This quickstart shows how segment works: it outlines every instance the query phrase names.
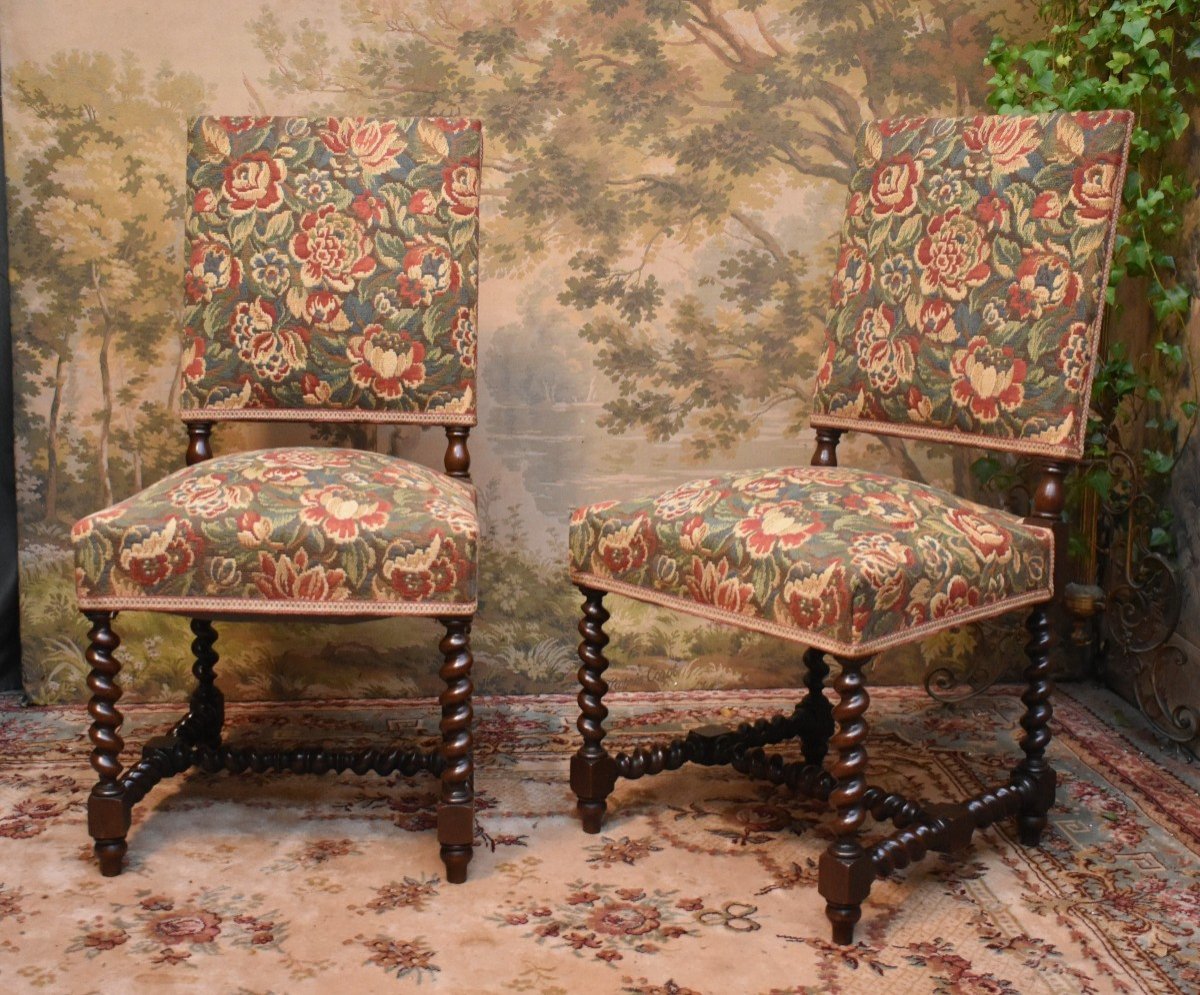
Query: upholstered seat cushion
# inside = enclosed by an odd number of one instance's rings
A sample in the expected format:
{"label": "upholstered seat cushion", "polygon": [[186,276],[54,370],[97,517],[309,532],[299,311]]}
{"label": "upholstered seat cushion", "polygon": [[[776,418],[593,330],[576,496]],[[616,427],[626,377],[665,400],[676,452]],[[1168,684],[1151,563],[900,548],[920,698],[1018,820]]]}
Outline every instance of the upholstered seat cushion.
{"label": "upholstered seat cushion", "polygon": [[176,472],[132,497],[80,520],[72,530],[79,604],[82,609],[137,609],[256,614],[465,615],[475,611],[478,528],[474,489],[467,483],[409,461],[377,453],[337,448],[278,448],[222,456]]}
{"label": "upholstered seat cushion", "polygon": [[1052,598],[1053,533],[1008,513],[967,501],[941,489],[881,474],[845,468],[800,467],[735,473],[690,482],[654,497],[589,505],[573,512],[570,529],[571,575],[575,583],[770,633],[843,655],[860,656],[924,637],[934,631]]}

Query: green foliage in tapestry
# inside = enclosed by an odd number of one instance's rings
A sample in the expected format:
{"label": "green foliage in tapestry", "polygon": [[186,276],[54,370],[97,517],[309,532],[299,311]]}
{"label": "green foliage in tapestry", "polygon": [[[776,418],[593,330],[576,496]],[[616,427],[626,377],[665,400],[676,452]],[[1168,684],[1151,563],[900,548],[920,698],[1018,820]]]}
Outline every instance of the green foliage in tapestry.
{"label": "green foliage in tapestry", "polygon": [[[145,399],[144,390],[157,379],[159,363],[172,363],[179,352],[176,336],[163,336],[163,328],[178,327],[179,293],[178,225],[182,215],[177,178],[183,147],[179,123],[202,103],[205,89],[197,77],[164,70],[150,77],[131,56],[119,62],[104,54],[59,53],[46,64],[18,63],[7,78],[19,107],[34,122],[10,149],[12,282],[14,295],[14,340],[18,370],[47,369],[45,377],[17,383],[18,433],[22,450],[38,456],[23,467],[18,489],[24,522],[44,522],[48,530],[131,493],[159,477],[178,462],[178,442],[167,448],[165,439],[177,424],[171,417],[175,380],[171,376],[156,400]],[[62,404],[73,361],[100,380],[101,407],[92,414],[96,431],[77,423]],[[39,396],[50,394],[47,416],[37,414]]]}

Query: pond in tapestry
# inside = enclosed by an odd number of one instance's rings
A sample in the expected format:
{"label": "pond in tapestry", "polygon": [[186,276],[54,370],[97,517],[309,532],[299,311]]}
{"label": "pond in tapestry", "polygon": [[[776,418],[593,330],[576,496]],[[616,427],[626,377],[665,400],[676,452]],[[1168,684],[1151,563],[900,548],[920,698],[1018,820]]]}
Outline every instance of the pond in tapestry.
{"label": "pond in tapestry", "polygon": [[[806,424],[839,216],[856,128],[869,117],[908,112],[966,113],[983,107],[987,41],[1031,18],[1033,5],[1012,0],[891,4],[715,0],[523,2],[233,2],[137,4],[54,1],[4,7],[0,28],[13,290],[24,681],[38,703],[85,698],[84,622],[76,611],[67,530],[77,517],[130,494],[183,464],[176,387],[183,292],[182,203],[187,118],[197,114],[472,114],[485,120],[480,419],[471,441],[485,527],[476,640],[478,688],[487,692],[565,691],[573,687],[578,596],[566,581],[565,519],[573,504],[654,490],[712,471],[807,462],[813,437]],[[437,689],[432,622],[391,621],[349,626],[239,624],[221,628],[221,683],[233,698],[411,695]],[[767,640],[616,601],[612,626],[615,687],[670,688],[797,684],[799,651]],[[124,685],[140,698],[178,697],[191,682],[186,621],[160,616],[122,618]],[[944,457],[927,446],[857,439],[844,448],[846,460],[969,488],[971,452]],[[317,441],[375,448],[439,465],[441,433],[324,427]],[[970,660],[983,651],[981,632],[968,628],[891,655],[877,667],[878,680],[913,680],[925,670],[925,653]],[[296,427],[221,426],[216,450],[306,441]]]}

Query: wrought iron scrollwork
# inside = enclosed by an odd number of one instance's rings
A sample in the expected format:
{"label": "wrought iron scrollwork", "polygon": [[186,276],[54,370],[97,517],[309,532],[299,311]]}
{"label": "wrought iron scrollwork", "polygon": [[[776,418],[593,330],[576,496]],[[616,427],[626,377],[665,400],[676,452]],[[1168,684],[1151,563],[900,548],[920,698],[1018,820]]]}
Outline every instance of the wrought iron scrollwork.
{"label": "wrought iron scrollwork", "polygon": [[[1159,734],[1194,754],[1200,752],[1200,704],[1193,698],[1200,683],[1195,663],[1173,638],[1183,609],[1183,590],[1176,567],[1167,556],[1151,547],[1150,538],[1158,517],[1158,503],[1145,489],[1137,462],[1114,436],[1104,461],[1110,486],[1106,495],[1086,491],[1080,511],[1085,542],[1090,548],[1072,570],[1076,580],[1066,585],[1063,601],[1067,628],[1059,659],[1073,655],[1085,671],[1124,687]],[[1007,673],[1001,654],[983,653],[961,668],[938,664],[928,669],[924,682],[929,696],[946,703],[962,702],[984,691]],[[1006,616],[980,624],[985,633],[982,642],[993,646],[1018,630],[1019,618]],[[1006,492],[1005,505],[1021,515],[1029,493],[1018,483]]]}

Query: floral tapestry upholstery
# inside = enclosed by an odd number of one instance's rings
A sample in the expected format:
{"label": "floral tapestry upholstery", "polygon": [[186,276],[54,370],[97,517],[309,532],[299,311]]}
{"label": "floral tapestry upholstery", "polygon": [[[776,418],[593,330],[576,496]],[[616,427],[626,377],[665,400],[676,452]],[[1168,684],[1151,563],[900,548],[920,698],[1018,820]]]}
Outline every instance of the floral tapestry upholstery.
{"label": "floral tapestry upholstery", "polygon": [[854,428],[1065,458],[1081,457],[1105,286],[1123,183],[1132,117],[1127,111],[1058,114],[1034,117],[902,118],[868,123],[860,133],[832,289],[825,358],[819,370],[812,422],[816,426]]}
{"label": "floral tapestry upholstery", "polygon": [[353,420],[474,424],[476,420],[476,349],[481,128],[478,121],[445,118],[382,120],[357,118],[202,117],[192,124],[187,168],[184,358],[181,381],[183,417],[190,420],[252,419]]}
{"label": "floral tapestry upholstery", "polygon": [[576,583],[772,634],[847,656],[861,656],[922,638],[932,632],[1052,598],[1053,533],[1006,512],[975,504],[941,489],[877,473],[841,468],[800,467],[735,473],[690,482],[654,497],[589,505],[573,512],[570,528],[570,572]]}
{"label": "floral tapestry upholstery", "polygon": [[130,498],[80,520],[72,530],[79,606],[85,610],[147,609],[265,614],[468,615],[475,611],[478,529],[474,488],[470,484],[409,461],[377,453],[337,448],[279,448],[221,456],[178,471]]}

